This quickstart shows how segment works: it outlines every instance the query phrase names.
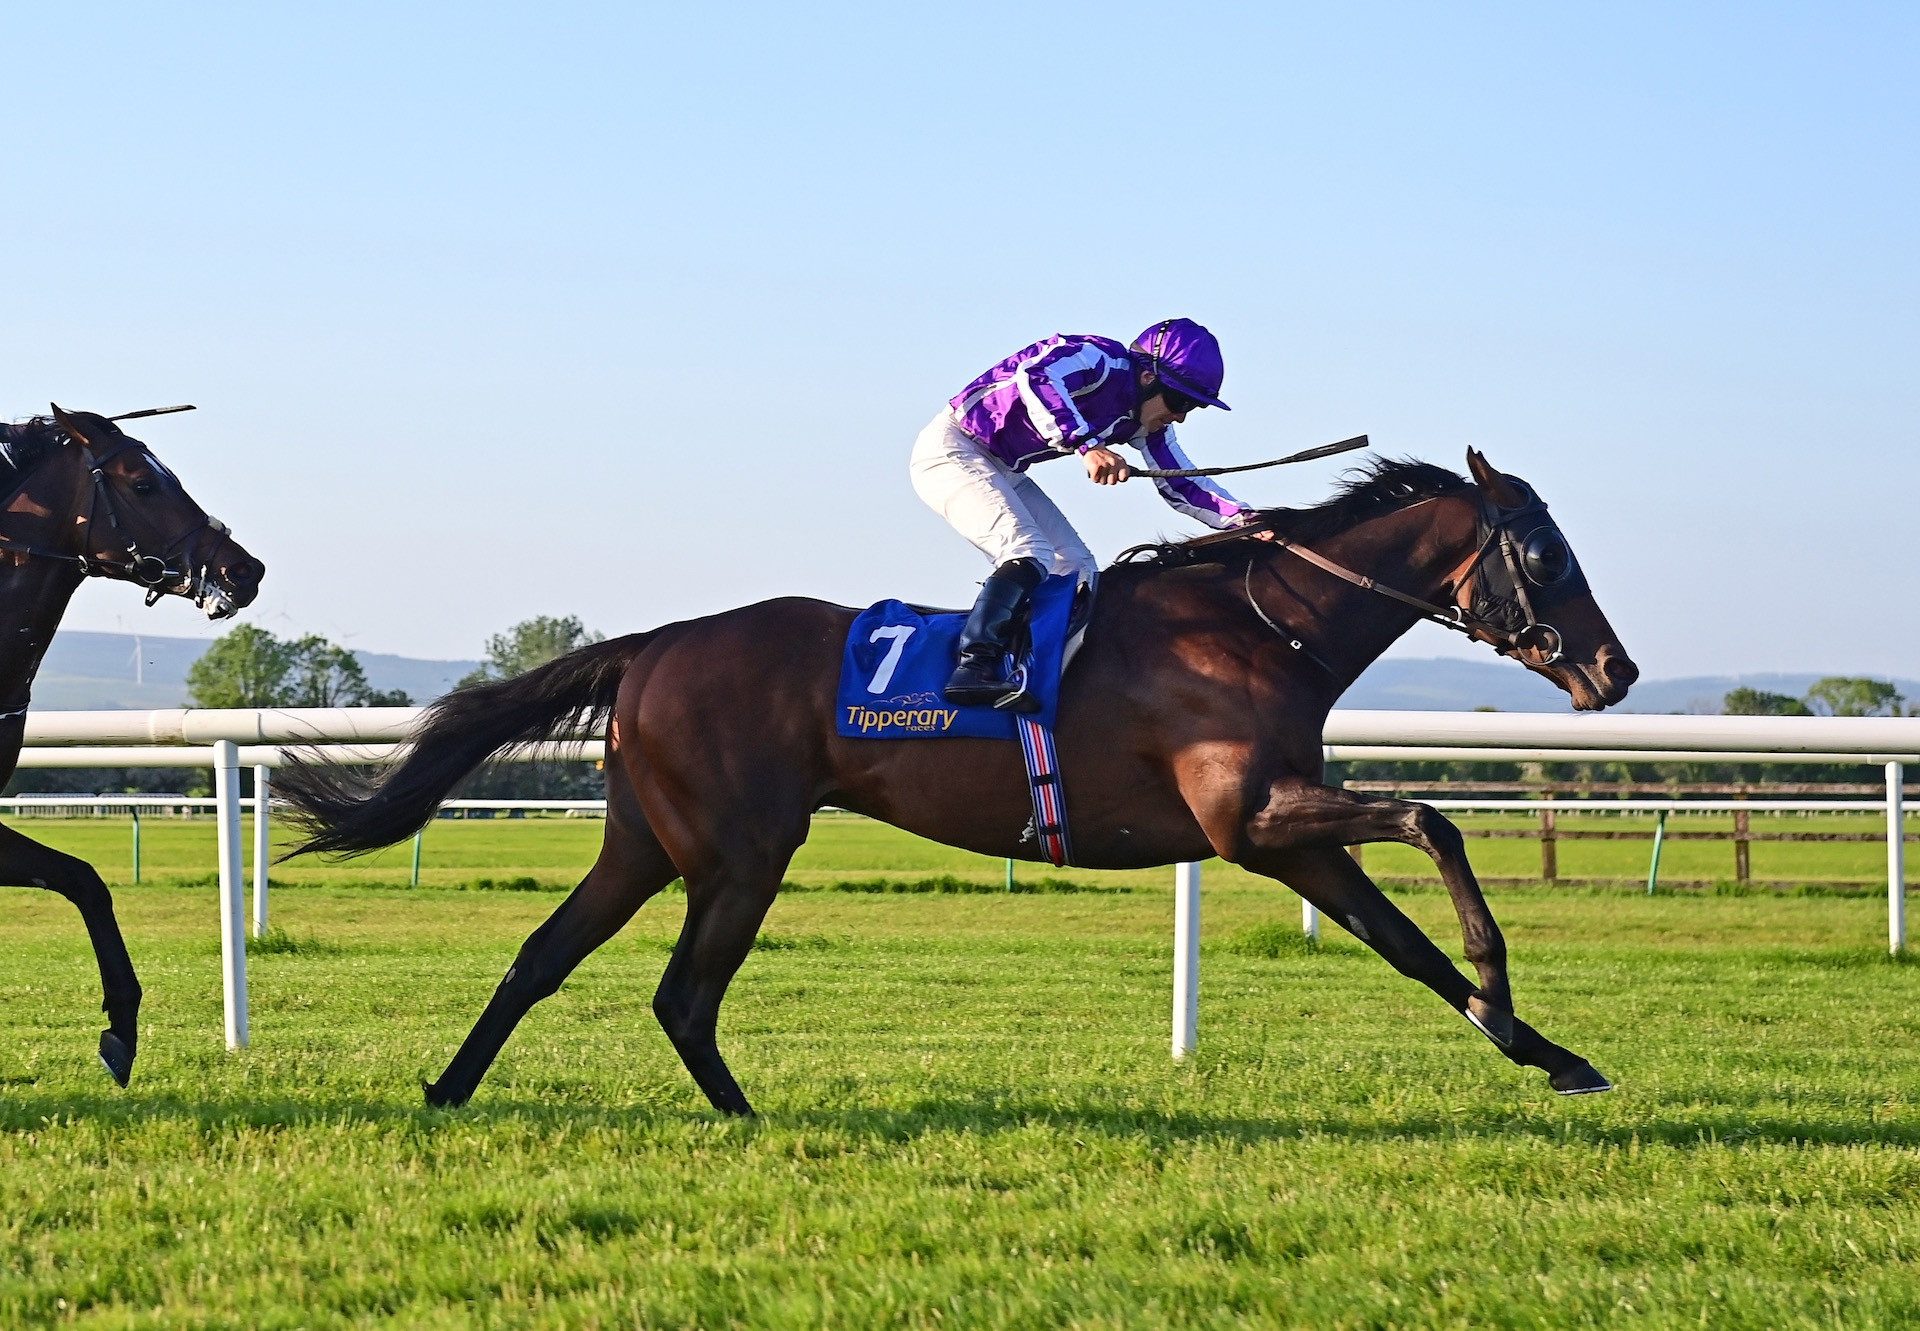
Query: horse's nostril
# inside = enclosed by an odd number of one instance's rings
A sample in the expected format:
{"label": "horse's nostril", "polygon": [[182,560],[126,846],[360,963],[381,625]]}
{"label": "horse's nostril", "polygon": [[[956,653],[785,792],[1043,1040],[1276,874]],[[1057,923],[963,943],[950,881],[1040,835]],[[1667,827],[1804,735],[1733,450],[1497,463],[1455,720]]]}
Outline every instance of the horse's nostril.
{"label": "horse's nostril", "polygon": [[1639,678],[1640,670],[1627,656],[1608,653],[1603,656],[1602,669],[1610,683],[1623,688],[1631,686]]}

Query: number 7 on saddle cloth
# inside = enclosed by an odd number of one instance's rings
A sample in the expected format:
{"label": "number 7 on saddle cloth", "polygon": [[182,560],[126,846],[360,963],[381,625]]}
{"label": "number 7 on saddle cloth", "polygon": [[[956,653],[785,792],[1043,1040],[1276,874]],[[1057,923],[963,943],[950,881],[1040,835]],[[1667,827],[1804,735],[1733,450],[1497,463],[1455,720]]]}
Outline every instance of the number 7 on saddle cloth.
{"label": "number 7 on saddle cloth", "polygon": [[[879,739],[955,737],[1017,739],[1015,714],[986,707],[965,707],[946,701],[941,690],[955,663],[959,635],[966,617],[963,612],[922,612],[896,599],[873,604],[854,620],[845,645],[836,701],[837,732],[844,737]],[[1029,717],[1051,730],[1057,717],[1062,659],[1077,581],[1071,574],[1049,577],[1032,595],[1028,632],[1030,647],[1023,660],[1042,709]]]}

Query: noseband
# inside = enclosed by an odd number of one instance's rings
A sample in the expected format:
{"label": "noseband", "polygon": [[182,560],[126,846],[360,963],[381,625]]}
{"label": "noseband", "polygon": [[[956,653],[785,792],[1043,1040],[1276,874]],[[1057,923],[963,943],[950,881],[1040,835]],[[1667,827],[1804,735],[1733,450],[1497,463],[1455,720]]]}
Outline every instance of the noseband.
{"label": "noseband", "polygon": [[143,446],[133,439],[125,439],[108,453],[95,455],[90,446],[73,440],[88,457],[91,480],[91,496],[84,524],[90,540],[99,514],[104,510],[106,524],[114,540],[123,542],[124,559],[84,552],[77,555],[33,546],[0,538],[0,551],[78,564],[86,577],[117,577],[147,588],[146,604],[151,606],[172,589],[190,589],[196,579],[193,570],[173,566],[175,561],[201,532],[210,529],[224,535],[228,528],[208,514],[157,554],[143,551],[122,522],[103,469],[128,448]]}

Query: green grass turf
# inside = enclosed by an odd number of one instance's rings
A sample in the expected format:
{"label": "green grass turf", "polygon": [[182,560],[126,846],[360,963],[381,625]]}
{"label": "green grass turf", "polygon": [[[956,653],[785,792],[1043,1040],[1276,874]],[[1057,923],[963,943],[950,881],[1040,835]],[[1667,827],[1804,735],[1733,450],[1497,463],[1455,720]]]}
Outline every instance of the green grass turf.
{"label": "green grass turf", "polygon": [[[603,826],[598,820],[540,817],[517,820],[438,820],[427,829],[422,849],[421,886],[457,887],[529,879],[553,890],[572,886],[593,860]],[[862,818],[829,814],[816,819],[814,836],[796,858],[788,879],[807,886],[853,877],[950,874],[982,883],[1000,882],[1005,862],[938,846]],[[1885,841],[1753,844],[1751,873],[1758,880],[1810,884],[1884,882]],[[141,825],[142,881],[212,883],[216,858],[214,821],[148,818]],[[26,819],[8,819],[8,825],[92,862],[112,886],[132,883],[132,825],[124,819]],[[411,881],[412,845],[408,842],[343,865],[307,859],[274,868],[271,880],[299,886],[334,884],[405,886]],[[1557,848],[1561,878],[1645,881],[1651,841],[1562,841]],[[1673,882],[1718,882],[1735,877],[1732,842],[1668,841],[1663,849],[1662,879]],[[1491,878],[1538,877],[1542,859],[1533,840],[1471,839],[1467,849],[1479,872]],[[1753,817],[1754,831],[1847,832],[1884,836],[1884,818],[1873,814]],[[1438,880],[1430,860],[1408,847],[1382,845],[1365,849],[1369,870],[1385,880]],[[1561,818],[1562,829],[1653,830],[1653,818],[1573,816]],[[1670,819],[1669,829],[1731,833],[1731,815],[1695,815]],[[1533,826],[1525,817],[1483,815],[1458,819],[1464,828]],[[1170,874],[1159,869],[1110,877],[1120,884],[1164,886]],[[273,828],[279,849],[291,846],[291,831],[280,821]],[[1023,864],[1020,877],[1044,876],[1046,870]],[[250,864],[251,820],[246,818],[244,837]],[[1908,833],[1920,833],[1920,816],[1908,820]],[[1909,855],[1920,863],[1920,846]]]}
{"label": "green grass turf", "polygon": [[[214,900],[207,888],[146,885],[116,893],[149,999],[134,1087],[117,1092],[92,1060],[98,983],[72,908],[42,892],[0,893],[0,1325],[851,1326],[1908,1326],[1920,1319],[1920,969],[1883,958],[1884,907],[1870,899],[1498,889],[1522,1015],[1614,1076],[1619,1093],[1566,1101],[1508,1063],[1435,999],[1342,935],[1314,952],[1293,941],[1298,903],[1278,889],[1208,866],[1201,1051],[1181,1065],[1167,1058],[1170,874],[1119,875],[1128,892],[1022,895],[792,893],[780,900],[722,1015],[722,1043],[763,1117],[731,1123],[711,1115],[653,1021],[648,1002],[684,903],[665,893],[529,1018],[466,1110],[425,1110],[417,1083],[439,1072],[525,935],[557,902],[550,894],[355,888],[347,870],[292,871],[273,903],[278,941],[252,958],[254,1047],[236,1056],[221,1048]],[[999,870],[869,825],[835,820],[796,870],[796,880]],[[474,824],[465,874],[570,880],[591,853],[592,826]],[[1459,939],[1445,896],[1416,886],[1399,900],[1452,953]],[[429,832],[450,859],[466,826]]]}

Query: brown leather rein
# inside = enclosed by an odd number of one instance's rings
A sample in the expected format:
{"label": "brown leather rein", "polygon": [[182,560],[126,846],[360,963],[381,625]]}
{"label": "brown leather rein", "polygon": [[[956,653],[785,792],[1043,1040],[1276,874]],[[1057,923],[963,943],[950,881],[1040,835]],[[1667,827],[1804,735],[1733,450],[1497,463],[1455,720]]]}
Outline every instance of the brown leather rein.
{"label": "brown leather rein", "polygon": [[[1171,553],[1250,539],[1262,533],[1270,535],[1272,543],[1317,568],[1355,586],[1417,609],[1423,618],[1488,643],[1501,655],[1513,655],[1532,665],[1549,666],[1562,658],[1564,641],[1558,630],[1538,617],[1525,585],[1530,581],[1517,552],[1511,527],[1526,518],[1539,516],[1543,525],[1552,525],[1545,504],[1528,491],[1528,502],[1514,509],[1500,510],[1482,493],[1479,508],[1480,538],[1474,551],[1454,569],[1442,586],[1456,597],[1464,590],[1469,593],[1464,605],[1458,598],[1444,606],[1409,594],[1346,567],[1278,533],[1269,517],[1194,539],[1177,546],[1155,544],[1131,547],[1117,558],[1122,563],[1143,552]],[[1483,568],[1497,550],[1512,597],[1498,597],[1484,589],[1490,579]],[[1258,616],[1299,651],[1307,652],[1296,636],[1280,629],[1252,598],[1249,566],[1247,598]],[[1522,622],[1516,630],[1506,627],[1491,614],[1505,604],[1515,607]],[[1402,512],[1432,502],[1441,496],[1430,496],[1398,510]]]}

